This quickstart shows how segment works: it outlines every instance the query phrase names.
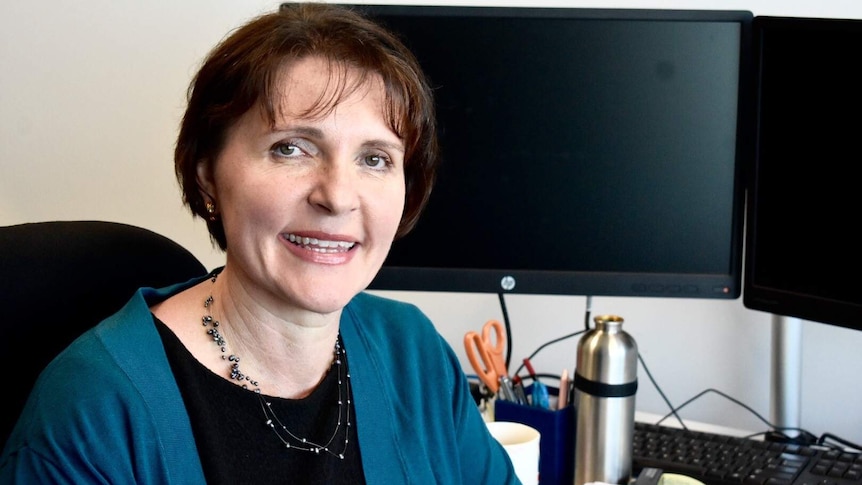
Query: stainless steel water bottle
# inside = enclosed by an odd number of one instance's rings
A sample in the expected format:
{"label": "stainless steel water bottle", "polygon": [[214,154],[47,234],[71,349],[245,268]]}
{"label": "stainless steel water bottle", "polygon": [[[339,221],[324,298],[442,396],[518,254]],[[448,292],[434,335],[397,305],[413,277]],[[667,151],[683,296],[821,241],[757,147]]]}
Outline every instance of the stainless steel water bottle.
{"label": "stainless steel water bottle", "polygon": [[635,340],[622,329],[623,318],[613,315],[595,316],[595,326],[584,335],[578,343],[574,385],[574,401],[576,408],[575,485],[582,485],[592,482],[601,482],[613,484],[627,484],[631,477],[635,403],[637,384],[637,346]]}

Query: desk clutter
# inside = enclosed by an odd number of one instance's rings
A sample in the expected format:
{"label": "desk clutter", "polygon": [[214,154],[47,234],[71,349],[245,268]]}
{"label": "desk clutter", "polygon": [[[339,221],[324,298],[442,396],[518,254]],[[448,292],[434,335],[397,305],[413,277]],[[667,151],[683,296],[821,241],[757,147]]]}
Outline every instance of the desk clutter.
{"label": "desk clutter", "polygon": [[[631,481],[636,485],[683,485],[700,484],[713,485],[766,484],[785,485],[862,485],[862,454],[846,451],[839,451],[822,447],[772,442],[743,437],[636,422],[634,428]],[[576,426],[574,405],[561,410],[548,410],[518,404],[503,400],[495,400],[496,420],[519,422],[535,428],[540,434],[539,485],[572,485],[574,477],[575,436]],[[559,390],[549,386],[550,395],[554,396]]]}
{"label": "desk clutter", "polygon": [[772,485],[862,485],[862,453],[825,446],[781,442],[770,439],[758,439],[634,422],[634,400],[637,389],[637,345],[621,328],[622,318],[610,315],[595,317],[595,328],[585,331],[579,342],[573,380],[566,370],[560,375],[558,388],[542,384],[529,358],[522,361],[533,383],[525,387],[519,375],[510,376],[504,358],[506,330],[498,321],[488,321],[479,333],[471,331],[465,338],[468,355],[481,382],[476,387],[474,396],[487,421],[520,423],[539,431],[539,485],[587,485],[591,484],[640,485],[732,485],[739,484]]}
{"label": "desk clutter", "polygon": [[[575,425],[575,407],[567,406],[560,410],[545,408],[499,399],[494,402],[494,421],[508,421],[521,423],[536,429],[541,436],[539,444],[540,455],[539,466],[539,485],[559,484],[572,485],[574,477],[574,473]],[[560,389],[548,386],[549,395],[556,396]]]}
{"label": "desk clutter", "polygon": [[562,371],[559,388],[554,389],[552,402],[550,388],[540,381],[528,357],[522,360],[533,383],[525,388],[519,376],[510,377],[505,353],[508,337],[505,327],[497,320],[487,320],[480,332],[469,331],[465,334],[464,343],[468,358],[488,394],[483,403],[487,420],[523,423],[538,430],[541,434],[539,470],[542,484],[584,485],[592,482],[627,483],[631,477],[631,455],[637,382],[637,346],[633,338],[622,329],[623,318],[613,315],[595,316],[595,327],[585,332],[578,345],[574,380],[570,383],[567,370]]}

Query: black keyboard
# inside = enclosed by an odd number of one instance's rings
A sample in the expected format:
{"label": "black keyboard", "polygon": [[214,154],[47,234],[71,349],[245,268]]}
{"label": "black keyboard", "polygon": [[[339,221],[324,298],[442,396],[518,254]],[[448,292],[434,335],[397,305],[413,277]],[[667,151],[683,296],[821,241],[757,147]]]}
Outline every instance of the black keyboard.
{"label": "black keyboard", "polygon": [[643,469],[648,467],[660,469],[667,473],[675,473],[690,476],[708,485],[752,484],[763,485],[862,485],[862,454],[830,450],[816,446],[804,446],[765,441],[705,432],[701,432],[637,422],[635,426],[633,457],[633,472],[636,476]]}

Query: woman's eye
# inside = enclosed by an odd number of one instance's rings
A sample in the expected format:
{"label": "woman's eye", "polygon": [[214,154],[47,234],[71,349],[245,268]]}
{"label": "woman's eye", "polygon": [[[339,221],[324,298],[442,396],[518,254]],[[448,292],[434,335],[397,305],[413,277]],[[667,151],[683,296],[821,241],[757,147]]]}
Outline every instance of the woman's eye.
{"label": "woman's eye", "polygon": [[291,157],[299,155],[302,153],[301,149],[297,146],[293,144],[289,143],[277,143],[272,149],[273,153],[278,156],[285,157]]}
{"label": "woman's eye", "polygon": [[388,157],[377,154],[369,155],[364,158],[365,165],[371,168],[378,170],[384,170],[392,165],[391,161]]}

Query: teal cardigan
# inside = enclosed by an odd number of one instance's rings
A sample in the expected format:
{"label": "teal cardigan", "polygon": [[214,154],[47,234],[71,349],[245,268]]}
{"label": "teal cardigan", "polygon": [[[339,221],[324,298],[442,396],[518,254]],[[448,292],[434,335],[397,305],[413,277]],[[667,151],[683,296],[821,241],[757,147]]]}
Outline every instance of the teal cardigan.
{"label": "teal cardigan", "polygon": [[[42,372],[0,459],[0,484],[21,483],[201,484],[205,481],[187,413],[148,307],[202,280],[198,278],[164,289],[141,288],[121,310],[78,338]],[[469,387],[456,355],[422,312],[414,306],[362,292],[345,307],[339,327],[349,356],[357,426],[365,480],[370,484],[519,484],[505,450],[490,436],[469,391]]]}

